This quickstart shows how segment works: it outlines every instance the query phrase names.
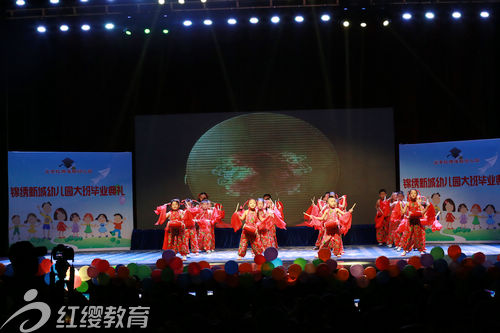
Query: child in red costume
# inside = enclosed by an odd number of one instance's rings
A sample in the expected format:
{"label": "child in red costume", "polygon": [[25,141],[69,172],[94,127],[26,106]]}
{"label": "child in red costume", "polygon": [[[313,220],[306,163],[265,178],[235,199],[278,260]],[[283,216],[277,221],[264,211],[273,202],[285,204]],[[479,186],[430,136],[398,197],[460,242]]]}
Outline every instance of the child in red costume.
{"label": "child in red costume", "polygon": [[311,205],[308,210],[304,214],[305,221],[304,223],[308,226],[313,227],[319,231],[318,237],[315,243],[314,250],[318,250],[321,244],[324,235],[324,231],[323,226],[312,222],[310,216],[320,216],[328,206],[327,201],[332,192],[327,192],[319,199],[318,199],[316,204],[314,199],[315,198],[311,199]]}
{"label": "child in red costume", "polygon": [[397,232],[397,229],[401,220],[402,212],[402,208],[401,203],[398,198],[398,193],[394,192],[391,196],[390,201],[391,214],[390,215],[390,221],[388,231],[387,239],[386,243],[388,247],[392,247],[393,245],[398,246],[397,242],[399,239]]}
{"label": "child in red costume", "polygon": [[221,219],[221,211],[218,210],[217,206],[213,208],[211,206],[211,202],[208,200],[203,200],[200,205],[198,214],[196,218],[199,226],[198,236],[199,238],[200,249],[210,253],[215,249],[215,242],[213,230],[214,226],[217,221]]}
{"label": "child in red costume", "polygon": [[[162,225],[167,219],[169,220],[166,226],[163,245],[162,249],[164,250],[171,249],[181,254],[184,260],[185,260],[188,253],[188,247],[186,242],[185,233],[184,212],[180,208],[180,201],[177,199],[173,199],[170,203],[158,207],[155,211],[159,218],[155,225]],[[167,212],[167,206],[171,205],[171,210]]]}
{"label": "child in red costume", "polygon": [[390,216],[391,212],[390,207],[390,201],[386,199],[387,193],[385,189],[381,189],[379,192],[379,198],[376,203],[376,207],[377,213],[375,219],[376,236],[379,247],[383,245],[387,242],[388,237],[388,233],[390,222]]}
{"label": "child in red costume", "polygon": [[246,254],[249,242],[254,256],[263,252],[263,247],[259,231],[259,221],[257,207],[257,201],[254,199],[249,199],[248,204],[248,209],[238,211],[239,205],[237,207],[232,217],[231,221],[234,231],[240,230],[243,220],[244,222],[243,229],[241,235],[238,252],[239,259],[243,259]]}
{"label": "child in red costume", "polygon": [[199,255],[199,244],[197,228],[196,223],[196,216],[198,213],[198,207],[194,207],[192,199],[185,199],[184,202],[185,207],[184,214],[184,220],[186,228],[185,229],[185,241],[187,246],[195,255]]}
{"label": "child in red costume", "polygon": [[349,229],[350,225],[351,225],[352,215],[351,215],[355,205],[346,213],[337,206],[337,199],[333,196],[329,196],[327,202],[328,206],[324,211],[321,216],[315,216],[304,213],[306,215],[310,217],[313,224],[322,224],[325,231],[321,243],[320,248],[328,248],[332,250],[333,254],[339,257],[344,253],[341,235],[345,235]]}
{"label": "child in red costume", "polygon": [[411,189],[408,195],[408,202],[403,211],[403,215],[404,217],[397,231],[402,231],[401,244],[404,250],[401,256],[405,256],[411,249],[416,249],[425,254],[425,244],[422,240],[425,235],[425,231],[421,219],[425,211],[425,210],[421,203],[421,199],[416,189]]}

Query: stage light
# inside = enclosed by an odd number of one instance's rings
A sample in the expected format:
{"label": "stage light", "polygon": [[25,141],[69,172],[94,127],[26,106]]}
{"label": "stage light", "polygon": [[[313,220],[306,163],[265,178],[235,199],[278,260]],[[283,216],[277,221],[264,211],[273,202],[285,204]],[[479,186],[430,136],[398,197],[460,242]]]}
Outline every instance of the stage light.
{"label": "stage light", "polygon": [[81,30],[84,31],[89,31],[90,29],[90,25],[86,24],[82,24],[84,25],[81,25]]}
{"label": "stage light", "polygon": [[428,20],[432,20],[436,17],[435,16],[434,12],[429,11],[425,13],[425,18]]}
{"label": "stage light", "polygon": [[188,20],[185,20],[183,23],[184,26],[189,27],[192,25],[192,21]]}
{"label": "stage light", "polygon": [[111,30],[115,28],[115,25],[113,23],[109,22],[107,23],[106,23],[104,27],[106,28],[104,29]]}
{"label": "stage light", "polygon": [[50,3],[53,4],[59,4],[59,0],[50,0]]}
{"label": "stage light", "polygon": [[249,20],[250,23],[253,24],[257,24],[259,21],[260,20],[256,17],[251,17]]}
{"label": "stage light", "polygon": [[178,0],[178,3],[182,5],[185,4],[185,0]]}
{"label": "stage light", "polygon": [[25,6],[26,4],[25,0],[16,0],[16,5],[19,6]]}
{"label": "stage light", "polygon": [[489,18],[490,14],[488,11],[481,11],[480,13],[480,17],[483,18]]}
{"label": "stage light", "polygon": [[276,24],[280,22],[280,18],[278,16],[274,16],[271,18],[271,22],[274,24]]}
{"label": "stage light", "polygon": [[45,33],[47,30],[45,26],[41,25],[38,25],[36,31],[37,29],[37,32],[41,33]]}
{"label": "stage light", "polygon": [[124,31],[127,36],[133,35],[132,34],[132,33],[129,29],[125,29]]}
{"label": "stage light", "polygon": [[229,18],[227,21],[228,24],[231,25],[235,25],[237,22],[237,20],[233,18]]}
{"label": "stage light", "polygon": [[385,27],[389,26],[390,22],[387,18],[386,21],[385,19],[382,23],[382,25]]}
{"label": "stage light", "polygon": [[80,0],[81,3],[86,3],[89,1],[87,0]]}
{"label": "stage light", "polygon": [[145,28],[144,31],[145,34],[150,34],[151,32],[152,31],[148,28]]}
{"label": "stage light", "polygon": [[406,12],[402,14],[402,18],[405,20],[410,20],[412,18],[412,14],[407,12]]}
{"label": "stage light", "polygon": [[213,21],[210,19],[205,19],[203,22],[204,25],[209,26],[213,24]]}
{"label": "stage light", "polygon": [[169,32],[169,30],[167,29],[163,29],[162,32],[164,34],[168,34]]}
{"label": "stage light", "polygon": [[299,15],[298,17],[297,15],[294,19],[297,23],[301,23],[304,22],[304,17]]}
{"label": "stage light", "polygon": [[158,4],[160,5],[164,5],[165,4],[165,0],[158,0]]}
{"label": "stage light", "polygon": [[330,15],[326,14],[322,14],[320,19],[324,22],[330,21],[331,18]]}
{"label": "stage light", "polygon": [[454,11],[451,16],[452,16],[453,19],[457,19],[456,20],[461,18],[462,16],[461,12],[457,11]]}
{"label": "stage light", "polygon": [[367,23],[363,22],[362,23],[361,21],[360,26],[363,28],[367,27]]}
{"label": "stage light", "polygon": [[200,0],[201,3],[206,3],[208,1],[206,0]]}
{"label": "stage light", "polygon": [[346,20],[342,22],[342,24],[344,28],[348,28],[350,26],[350,22]]}
{"label": "stage light", "polygon": [[61,25],[60,25],[59,29],[61,30],[59,31],[65,32],[69,30],[69,26],[65,24]]}

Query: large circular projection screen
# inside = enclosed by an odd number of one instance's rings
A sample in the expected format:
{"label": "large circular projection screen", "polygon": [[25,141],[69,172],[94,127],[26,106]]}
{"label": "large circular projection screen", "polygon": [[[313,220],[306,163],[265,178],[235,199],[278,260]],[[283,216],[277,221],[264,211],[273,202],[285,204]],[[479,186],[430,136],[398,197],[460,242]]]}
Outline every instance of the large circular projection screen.
{"label": "large circular projection screen", "polygon": [[279,199],[285,203],[285,216],[289,224],[294,225],[301,222],[302,212],[308,207],[308,196],[323,193],[327,190],[335,189],[340,172],[339,160],[332,142],[320,131],[308,123],[292,116],[274,113],[253,113],[234,117],[217,124],[204,133],[192,147],[187,161],[185,181],[193,194],[205,191],[215,198],[222,198],[227,212],[232,212],[238,202],[242,203],[251,197],[260,197],[265,193],[270,193],[274,199]]}

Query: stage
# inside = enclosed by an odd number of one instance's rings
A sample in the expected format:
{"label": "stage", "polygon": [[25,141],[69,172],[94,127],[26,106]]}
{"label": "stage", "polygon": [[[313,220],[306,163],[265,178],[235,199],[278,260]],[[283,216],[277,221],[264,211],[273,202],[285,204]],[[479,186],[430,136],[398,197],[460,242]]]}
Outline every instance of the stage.
{"label": "stage", "polygon": [[[130,250],[132,251],[80,252],[75,253],[74,265],[78,267],[86,265],[90,265],[91,261],[96,258],[105,259],[112,265],[135,263],[154,266],[157,260],[161,258],[162,250]],[[395,259],[408,258],[413,255],[419,255],[419,252],[413,251],[402,258],[401,253],[392,248],[383,247],[375,245],[345,245],[345,254],[336,260],[347,264],[355,262],[363,264],[372,264],[378,256],[385,256],[391,259]],[[201,261],[206,261],[213,265],[218,265],[223,264],[228,261],[237,259],[237,248],[221,249],[209,254],[201,253],[197,256],[191,255],[185,263]],[[284,247],[279,249],[279,257],[285,265],[292,263],[295,259],[301,257],[307,260],[313,260],[318,253],[310,246],[308,247]],[[496,261],[496,256],[500,254],[500,244],[460,244],[462,252],[469,256],[477,252],[483,252],[489,260]],[[253,256],[247,251],[247,256],[240,262],[253,262]],[[1,258],[0,263],[9,264],[8,258]],[[438,244],[446,251],[449,244]],[[427,252],[429,253],[434,245],[427,245]]]}

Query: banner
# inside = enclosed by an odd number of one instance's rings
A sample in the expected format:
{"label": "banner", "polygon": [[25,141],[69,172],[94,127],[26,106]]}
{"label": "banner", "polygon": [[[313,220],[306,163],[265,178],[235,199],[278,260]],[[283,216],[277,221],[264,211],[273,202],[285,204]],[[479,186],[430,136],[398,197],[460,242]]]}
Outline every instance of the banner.
{"label": "banner", "polygon": [[22,240],[28,240],[36,246],[45,246],[50,249],[59,244],[63,243],[77,250],[129,249],[133,227],[132,156],[130,152],[118,153],[101,152],[97,153],[81,152],[8,152],[9,208],[9,244]]}
{"label": "banner", "polygon": [[426,231],[426,240],[440,242],[500,242],[500,217],[497,210],[500,209],[500,163],[498,159],[500,151],[500,139],[489,140],[462,141],[404,145],[399,145],[400,165],[400,188],[407,193],[410,189],[414,188],[420,191],[422,195],[426,196],[439,213],[439,219],[443,227],[441,231],[437,232]]}

